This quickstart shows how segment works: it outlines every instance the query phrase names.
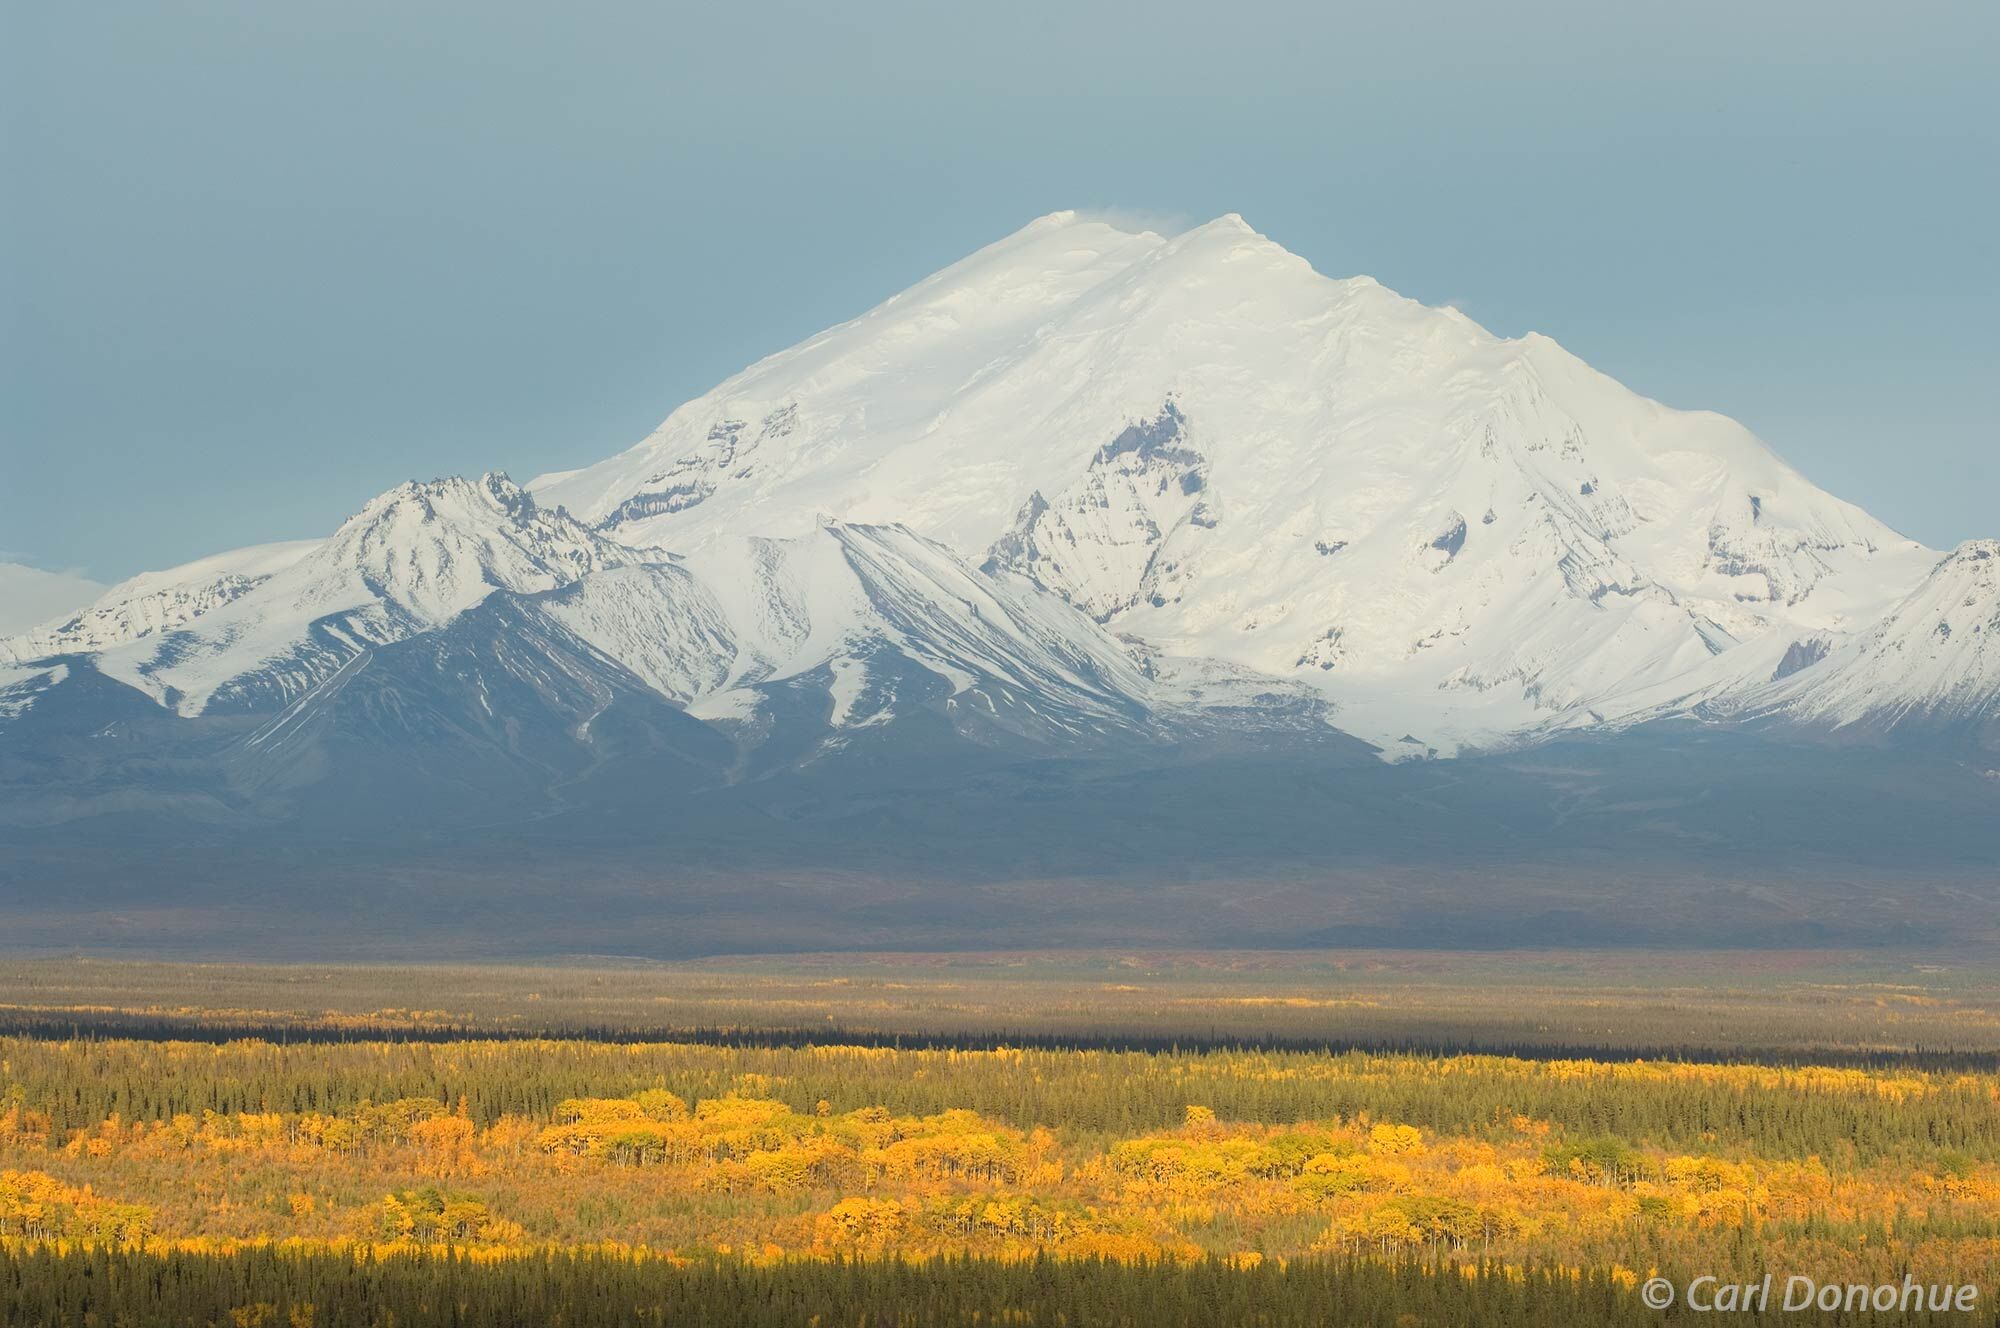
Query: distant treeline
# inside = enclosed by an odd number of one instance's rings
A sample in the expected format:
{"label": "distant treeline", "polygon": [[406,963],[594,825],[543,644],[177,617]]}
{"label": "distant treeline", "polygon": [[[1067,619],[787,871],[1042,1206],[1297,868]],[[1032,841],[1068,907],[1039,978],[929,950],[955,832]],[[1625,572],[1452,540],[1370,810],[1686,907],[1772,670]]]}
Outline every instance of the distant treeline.
{"label": "distant treeline", "polygon": [[695,965],[376,967],[0,959],[0,1027],[22,1036],[224,1040],[248,1035],[278,1041],[454,1041],[479,1037],[611,1042],[699,1041],[748,1049],[838,1040],[849,1045],[975,1049],[1401,1051],[1422,1054],[1485,1052],[1543,1059],[1644,1059],[1986,1072],[2000,1065],[2000,967],[1990,956],[1918,954],[1442,954],[1311,952],[1301,954],[840,956]]}
{"label": "distant treeline", "polygon": [[887,1050],[1105,1052],[1159,1055],[1254,1052],[1330,1055],[1359,1054],[1434,1057],[1485,1055],[1538,1061],[1669,1062],[1712,1065],[1741,1064],[1978,1074],[2000,1072],[2000,1052],[1914,1048],[1893,1050],[1814,1047],[1568,1044],[1426,1037],[1315,1038],[1279,1035],[1255,1036],[1220,1031],[1159,1034],[1113,1032],[1099,1035],[1012,1029],[894,1032],[830,1025],[810,1027],[586,1026],[566,1023],[505,1027],[476,1023],[403,1023],[350,1018],[335,1020],[257,1021],[116,1011],[12,1010],[0,1014],[0,1036],[39,1041],[178,1041],[217,1045],[240,1041],[309,1045],[560,1041],[630,1046],[669,1043],[748,1049],[799,1049],[817,1046],[849,1046]]}
{"label": "distant treeline", "polygon": [[[143,1324],[149,1327],[231,1325],[326,1328],[527,1328],[560,1324],[564,1328],[950,1328],[955,1325],[1068,1325],[1072,1328],[1394,1328],[1409,1324],[1476,1324],[1483,1328],[1613,1328],[1658,1324],[1661,1318],[1606,1274],[1441,1266],[1327,1258],[1241,1268],[1222,1261],[1128,1265],[1095,1260],[798,1261],[756,1266],[724,1261],[687,1264],[586,1251],[532,1253],[493,1261],[445,1252],[400,1252],[376,1256],[252,1247],[227,1255],[18,1245],[0,1250],[0,1323],[11,1325]],[[1873,1316],[1869,1323],[1925,1322]]]}

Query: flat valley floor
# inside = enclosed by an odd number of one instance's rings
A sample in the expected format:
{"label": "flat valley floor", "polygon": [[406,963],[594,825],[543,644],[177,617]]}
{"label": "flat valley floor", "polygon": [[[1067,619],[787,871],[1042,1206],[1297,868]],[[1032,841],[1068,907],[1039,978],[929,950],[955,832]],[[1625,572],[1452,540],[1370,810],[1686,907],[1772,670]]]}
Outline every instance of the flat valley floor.
{"label": "flat valley floor", "polygon": [[[2000,965],[1987,956],[1889,951],[1095,953],[789,955],[665,964],[582,959],[531,967],[196,964],[48,957],[0,960],[0,1323],[228,1324],[1580,1324],[1674,1322],[1694,1280],[1981,1286],[1976,1310],[1811,1310],[1793,1322],[1992,1322],[2000,1257]],[[1656,1277],[1684,1294],[1663,1312],[1643,1299]]]}

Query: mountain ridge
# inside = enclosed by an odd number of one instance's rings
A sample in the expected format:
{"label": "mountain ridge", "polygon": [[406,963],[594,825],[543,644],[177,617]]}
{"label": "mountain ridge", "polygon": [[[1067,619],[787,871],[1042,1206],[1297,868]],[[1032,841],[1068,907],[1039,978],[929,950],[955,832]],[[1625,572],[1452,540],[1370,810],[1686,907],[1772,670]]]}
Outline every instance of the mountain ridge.
{"label": "mountain ridge", "polygon": [[1734,421],[1641,398],[1543,336],[1506,338],[1360,278],[1325,278],[1232,215],[1172,238],[1056,213],[686,403],[626,453],[518,485],[500,473],[397,484],[322,538],[234,551],[137,578],[0,644],[0,927],[10,944],[238,954],[680,954],[781,949],[1129,945],[1974,944],[2000,937],[2000,541],[1937,554],[1817,488]]}
{"label": "mountain ridge", "polygon": [[1991,745],[2000,732],[2000,539],[1968,540],[1943,557],[1922,584],[1874,625],[1826,651],[1808,667],[1776,676],[1768,688],[1744,700],[1745,708],[1755,714],[1777,716],[1835,732],[1871,732],[1877,736],[1897,728],[1916,728],[1932,735],[1957,730],[1977,745]]}
{"label": "mountain ridge", "polygon": [[[1366,278],[1327,278],[1232,214],[1172,237],[1054,212],[841,325],[764,359],[675,411],[643,442],[596,465],[515,484],[503,475],[404,483],[378,496],[327,539],[238,551],[123,583],[77,614],[0,641],[0,716],[18,716],[70,676],[71,658],[185,716],[227,709],[262,715],[294,705],[370,650],[445,629],[494,594],[553,596],[534,611],[695,719],[743,730],[776,685],[811,675],[827,709],[824,743],[852,724],[879,649],[915,670],[911,706],[1008,708],[1056,751],[1080,716],[1155,736],[1227,723],[1352,733],[1393,758],[1520,745],[1557,733],[1671,718],[1784,720],[1823,730],[1835,674],[1893,684],[1851,662],[1858,644],[1950,563],[1810,483],[1733,420],[1671,409],[1631,393],[1540,334],[1502,339],[1453,309],[1428,309]],[[1989,685],[1983,657],[1965,686]]]}

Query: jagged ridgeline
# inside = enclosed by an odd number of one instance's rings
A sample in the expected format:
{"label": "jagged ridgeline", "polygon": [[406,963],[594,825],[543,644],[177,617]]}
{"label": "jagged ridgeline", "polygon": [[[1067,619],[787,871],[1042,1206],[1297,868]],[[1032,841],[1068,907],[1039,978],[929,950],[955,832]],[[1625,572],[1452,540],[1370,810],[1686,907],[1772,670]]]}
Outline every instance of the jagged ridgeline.
{"label": "jagged ridgeline", "polygon": [[[86,606],[0,640],[0,829],[17,843],[0,885],[15,900],[52,881],[94,909],[141,864],[239,893],[287,862],[338,892],[391,869],[448,893],[476,860],[509,864],[540,900],[555,877],[585,894],[664,893],[690,917],[739,908],[720,880],[1070,881],[1177,870],[1214,886],[1150,914],[1177,941],[1228,930],[1239,939],[1413,938],[1436,926],[1504,940],[1521,927],[1609,940],[1689,918],[1585,908],[1606,875],[1720,882],[1705,940],[1805,926],[1809,939],[1961,934],[1934,907],[2000,863],[1994,747],[2000,704],[2000,553],[1986,541],[1940,556],[1811,484],[1737,423],[1640,398],[1541,335],[1510,339],[1361,279],[1329,279],[1232,215],[1171,238],[1058,212],[686,403],[632,450],[572,473],[402,483],[321,540],[246,549],[124,582]],[[737,946],[759,912],[823,938],[963,943],[993,918],[925,891],[894,917],[874,897],[745,907],[736,921],[666,927],[679,944]],[[1381,885],[1385,865],[1423,868],[1464,888],[1476,863],[1494,914],[1450,916]],[[1315,902],[1280,919],[1211,916],[1248,881],[1306,882]],[[1936,894],[1875,906],[1888,873]],[[1773,869],[1826,903],[1763,897]],[[1414,776],[1389,764],[1458,757]],[[630,930],[609,917],[588,948]]]}

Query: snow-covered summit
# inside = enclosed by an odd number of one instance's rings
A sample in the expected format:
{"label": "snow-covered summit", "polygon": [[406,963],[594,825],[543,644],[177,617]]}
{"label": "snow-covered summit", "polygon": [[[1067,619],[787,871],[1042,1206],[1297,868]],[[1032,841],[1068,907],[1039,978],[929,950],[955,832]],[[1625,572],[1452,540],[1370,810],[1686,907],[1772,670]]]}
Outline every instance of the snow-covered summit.
{"label": "snow-covered summit", "polygon": [[[498,590],[540,593],[570,583],[593,571],[666,559],[662,551],[634,548],[590,530],[558,509],[546,509],[501,473],[472,480],[457,478],[405,483],[373,499],[325,541],[271,555],[254,582],[171,624],[111,646],[99,657],[100,670],[193,714],[215,705],[254,707],[265,700],[291,698],[314,685],[362,649],[440,627]],[[219,564],[241,579],[245,554]]]}
{"label": "snow-covered summit", "polygon": [[375,498],[324,541],[241,551],[125,583],[82,611],[0,643],[0,658],[52,679],[56,657],[94,655],[97,670],[187,714],[290,706],[383,645],[442,630],[504,591],[524,621],[700,718],[722,720],[824,694],[834,732],[906,709],[987,707],[1010,733],[1150,730],[1151,717],[1264,711],[1253,726],[1334,723],[1394,753],[1455,750],[1667,715],[1783,712],[1844,724],[1917,686],[1900,710],[1974,713],[1996,683],[1976,618],[1984,545],[1940,557],[1810,483],[1735,421],[1641,398],[1542,335],[1500,338],[1456,310],[1424,307],[1365,277],[1328,278],[1233,214],[1172,237],[1055,212],[853,319],[763,360],[673,412],[651,436],[615,458],[518,486],[502,475],[403,484]]}
{"label": "snow-covered summit", "polygon": [[375,498],[305,561],[310,593],[339,600],[361,585],[388,612],[424,625],[447,621],[497,589],[532,591],[551,589],[603,568],[660,560],[659,551],[640,551],[596,533],[558,509],[545,509],[503,473],[489,473],[475,481],[456,477],[425,482],[408,482]]}
{"label": "snow-covered summit", "polygon": [[1675,411],[1623,389],[1544,337],[1498,338],[1455,310],[1425,308],[1366,278],[1328,279],[1232,214],[1172,238],[1057,212],[943,271],[862,316],[759,363],[680,409],[635,449],[530,487],[610,535],[689,551],[742,534],[792,536],[828,520],[899,523],[1062,596],[1105,624],[1165,651],[1312,681],[1377,740],[1418,728],[1441,745],[1490,739],[1695,668],[1715,654],[1775,632],[1843,634],[1870,621],[1918,582],[1936,555],[1813,486],[1739,425],[1714,414]]}

